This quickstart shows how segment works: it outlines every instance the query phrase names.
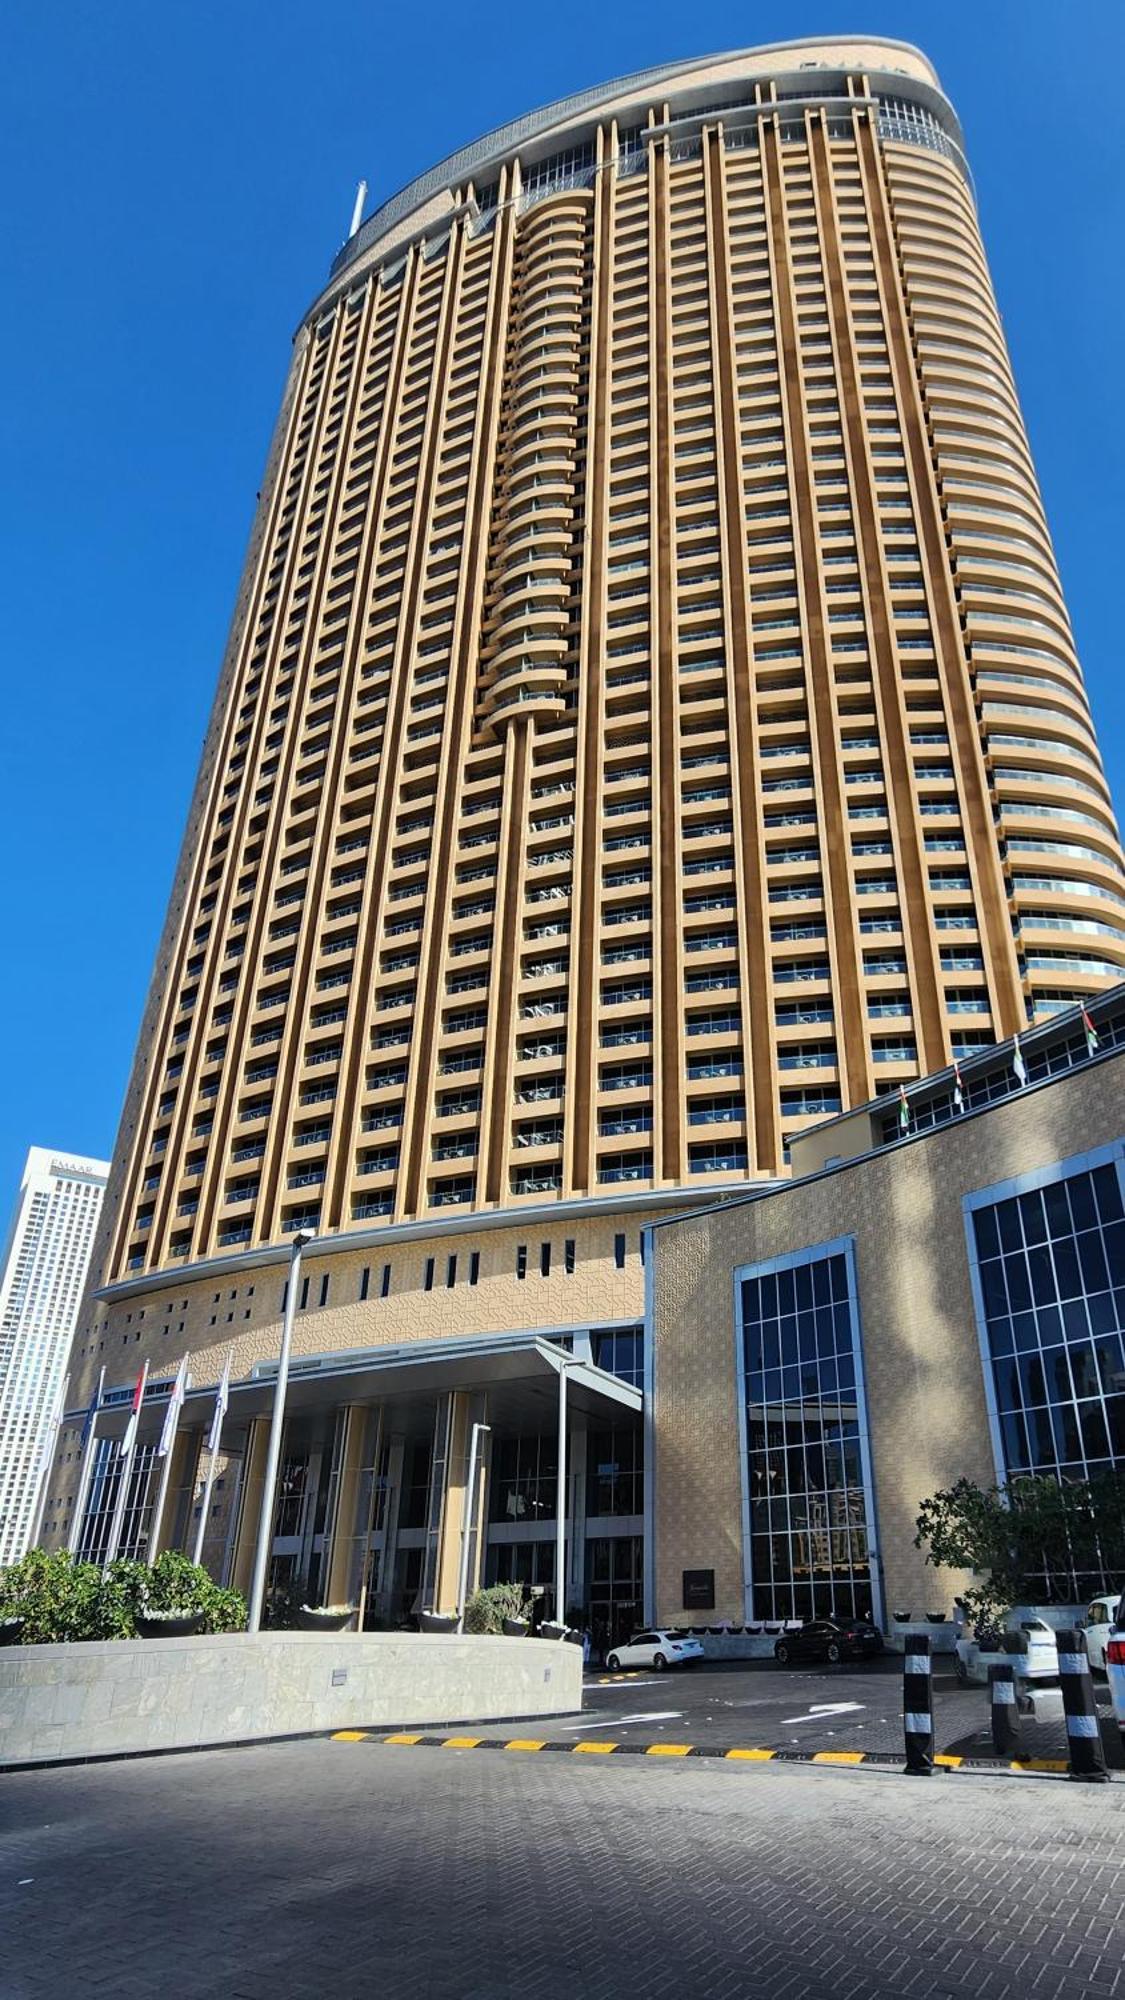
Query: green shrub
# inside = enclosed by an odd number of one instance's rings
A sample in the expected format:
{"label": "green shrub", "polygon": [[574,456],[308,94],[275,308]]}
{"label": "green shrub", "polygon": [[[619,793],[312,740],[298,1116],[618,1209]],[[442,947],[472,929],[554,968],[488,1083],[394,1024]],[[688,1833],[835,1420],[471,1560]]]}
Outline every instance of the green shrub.
{"label": "green shrub", "polygon": [[117,1635],[107,1629],[107,1613],[102,1573],[94,1564],[75,1562],[65,1550],[52,1555],[38,1549],[30,1551],[19,1563],[0,1571],[0,1617],[23,1619],[21,1643],[57,1643],[69,1640],[94,1640]]}
{"label": "green shrub", "polygon": [[467,1634],[498,1634],[502,1632],[504,1618],[524,1618],[527,1614],[524,1586],[517,1583],[500,1583],[479,1589],[469,1599],[465,1610],[464,1629]]}
{"label": "green shrub", "polygon": [[246,1620],[246,1605],[240,1594],[217,1586],[203,1567],[194,1565],[182,1552],[164,1551],[151,1569],[136,1560],[118,1560],[103,1571],[96,1564],[74,1560],[66,1550],[55,1553],[33,1550],[18,1563],[0,1572],[0,1618],[22,1618],[21,1643],[58,1643],[135,1637],[137,1615],[147,1610],[203,1613],[207,1633],[241,1630]]}

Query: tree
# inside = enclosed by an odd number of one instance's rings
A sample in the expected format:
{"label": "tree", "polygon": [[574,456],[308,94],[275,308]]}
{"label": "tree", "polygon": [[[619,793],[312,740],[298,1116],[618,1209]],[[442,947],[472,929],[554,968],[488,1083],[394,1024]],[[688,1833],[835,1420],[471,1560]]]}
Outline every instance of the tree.
{"label": "tree", "polygon": [[1112,1468],[1084,1481],[1063,1482],[1048,1476],[1025,1477],[984,1490],[965,1478],[923,1501],[916,1523],[915,1547],[927,1549],[926,1561],[938,1567],[968,1570],[981,1580],[964,1592],[965,1607],[977,1625],[996,1624],[1017,1602],[1066,1602],[1085,1594],[1091,1578],[1101,1578],[1101,1588],[1113,1588],[1125,1567],[1125,1471]]}

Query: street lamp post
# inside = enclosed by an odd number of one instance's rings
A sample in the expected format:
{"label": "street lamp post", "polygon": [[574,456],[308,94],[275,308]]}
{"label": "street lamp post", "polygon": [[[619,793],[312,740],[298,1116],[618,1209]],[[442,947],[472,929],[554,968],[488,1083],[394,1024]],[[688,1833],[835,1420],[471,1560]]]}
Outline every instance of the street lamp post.
{"label": "street lamp post", "polygon": [[567,1373],[570,1368],[581,1364],[576,1359],[569,1359],[559,1363],[558,1436],[558,1465],[556,1510],[555,1619],[561,1626],[565,1621],[565,1553],[567,1486]]}
{"label": "street lamp post", "polygon": [[282,1338],[273,1400],[269,1441],[246,1631],[252,1634],[260,1630],[271,1543],[275,1505],[275,1494],[284,1422],[290,1355],[302,1250],[313,1237],[299,1233],[293,1237],[283,1320]]}
{"label": "street lamp post", "polygon": [[472,1514],[475,1496],[479,1440],[483,1434],[490,1433],[491,1425],[476,1422],[472,1425],[468,1473],[463,1513],[462,1540],[457,1606],[458,1614],[458,1630],[463,1632],[466,1603],[470,1541],[472,1530]]}

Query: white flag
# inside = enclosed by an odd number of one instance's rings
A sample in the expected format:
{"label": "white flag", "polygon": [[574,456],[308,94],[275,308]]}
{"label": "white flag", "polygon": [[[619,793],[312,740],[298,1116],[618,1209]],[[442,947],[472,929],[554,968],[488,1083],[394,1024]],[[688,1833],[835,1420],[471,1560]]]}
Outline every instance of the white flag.
{"label": "white flag", "polygon": [[185,1398],[187,1375],[187,1355],[181,1361],[166,1408],[160,1440],[157,1449],[157,1455],[163,1459],[171,1449],[177,1430],[179,1415]]}
{"label": "white flag", "polygon": [[68,1375],[63,1382],[57,1395],[49,1423],[44,1433],[36,1476],[38,1482],[45,1479],[53,1461],[58,1440],[59,1431],[65,1409],[70,1377]]}
{"label": "white flag", "polygon": [[1028,1074],[1017,1033],[1013,1038],[1012,1068],[1021,1087],[1026,1085],[1028,1078]]}
{"label": "white flag", "polygon": [[213,1454],[218,1450],[226,1410],[228,1404],[231,1355],[228,1354],[225,1368],[216,1393],[216,1401],[212,1424],[207,1442],[207,1450]]}

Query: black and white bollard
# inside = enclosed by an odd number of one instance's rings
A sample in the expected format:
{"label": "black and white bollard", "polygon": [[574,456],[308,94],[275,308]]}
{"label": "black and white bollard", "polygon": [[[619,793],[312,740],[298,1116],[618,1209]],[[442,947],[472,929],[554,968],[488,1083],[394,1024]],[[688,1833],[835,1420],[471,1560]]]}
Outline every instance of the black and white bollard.
{"label": "black and white bollard", "polygon": [[911,1775],[932,1775],[934,1750],[930,1640],[928,1635],[910,1633],[905,1640],[903,1692],[905,1749],[906,1756],[905,1773]]}
{"label": "black and white bollard", "polygon": [[1017,1692],[1013,1663],[1008,1660],[1001,1664],[994,1664],[989,1667],[992,1742],[997,1756],[1006,1760],[1016,1756],[1020,1742],[1020,1729]]}
{"label": "black and white bollard", "polygon": [[1100,1783],[1109,1781],[1095,1703],[1084,1634],[1068,1627],[1056,1633],[1060,1685],[1065,1715],[1070,1778],[1079,1781]]}

